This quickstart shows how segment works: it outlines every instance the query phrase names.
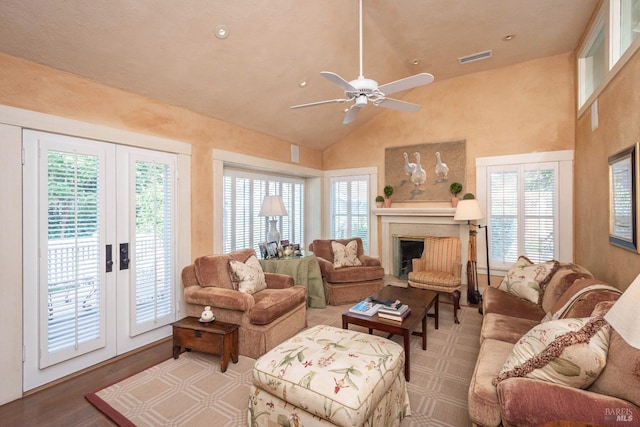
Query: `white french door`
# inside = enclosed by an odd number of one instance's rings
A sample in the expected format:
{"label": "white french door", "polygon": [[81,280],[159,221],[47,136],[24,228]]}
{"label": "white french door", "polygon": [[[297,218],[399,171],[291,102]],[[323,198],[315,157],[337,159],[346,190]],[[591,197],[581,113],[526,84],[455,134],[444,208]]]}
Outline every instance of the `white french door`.
{"label": "white french door", "polygon": [[28,390],[171,334],[169,324],[175,317],[175,205],[176,156],[86,139],[26,130],[23,135],[24,160],[24,316],[24,390]]}

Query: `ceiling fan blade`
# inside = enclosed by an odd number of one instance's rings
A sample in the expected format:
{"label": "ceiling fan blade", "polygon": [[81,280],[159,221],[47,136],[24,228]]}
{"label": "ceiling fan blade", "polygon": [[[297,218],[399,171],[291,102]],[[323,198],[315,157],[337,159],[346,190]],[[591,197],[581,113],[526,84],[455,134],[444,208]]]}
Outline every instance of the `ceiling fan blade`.
{"label": "ceiling fan blade", "polygon": [[392,82],[383,85],[378,88],[383,94],[387,95],[406,90],[419,86],[428,84],[434,81],[433,75],[426,73],[421,73]]}
{"label": "ceiling fan blade", "polygon": [[343,79],[342,77],[335,73],[326,71],[323,71],[319,73],[325,78],[331,82],[337,85],[346,91],[357,91],[357,89],[353,87],[350,83]]}
{"label": "ceiling fan blade", "polygon": [[420,105],[398,100],[390,98],[386,98],[380,102],[375,104],[376,106],[397,110],[407,112],[415,112],[421,109]]}
{"label": "ceiling fan blade", "polygon": [[354,105],[347,111],[347,112],[344,118],[343,123],[344,124],[348,124],[354,121],[355,120],[360,109],[360,106]]}
{"label": "ceiling fan blade", "polygon": [[292,106],[289,108],[294,109],[303,108],[321,105],[335,103],[342,103],[347,101],[347,99],[334,99],[332,100],[328,100],[309,103]]}

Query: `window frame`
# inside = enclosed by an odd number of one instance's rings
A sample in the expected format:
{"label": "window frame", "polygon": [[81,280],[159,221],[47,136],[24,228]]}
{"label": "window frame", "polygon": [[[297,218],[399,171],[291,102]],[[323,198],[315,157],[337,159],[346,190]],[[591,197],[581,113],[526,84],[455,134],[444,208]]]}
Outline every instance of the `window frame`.
{"label": "window frame", "polygon": [[[342,239],[352,237],[361,237],[363,241],[363,246],[365,253],[369,252],[370,241],[369,241],[371,225],[370,216],[371,204],[370,189],[371,185],[368,175],[346,175],[344,176],[335,176],[330,178],[330,219],[329,237],[332,239]],[[351,184],[355,182],[364,182],[367,187],[366,190],[367,193],[365,203],[366,203],[365,214],[354,213],[352,209],[353,203]],[[336,197],[337,197],[335,184],[344,182],[347,186],[347,199],[345,204],[346,212],[336,213]],[[339,215],[347,218],[347,236],[336,236],[336,217]],[[359,235],[353,232],[354,218],[361,217],[365,219],[366,225],[366,236]]]}
{"label": "window frame", "polygon": [[[521,165],[526,169],[534,164],[557,163],[557,171],[556,184],[558,189],[556,206],[557,224],[557,260],[561,262],[573,262],[573,170],[574,150],[564,150],[563,151],[545,152],[476,158],[476,196],[487,216],[477,223],[481,225],[488,225],[490,233],[491,225],[488,217],[489,213],[487,209],[489,205],[488,183],[489,171],[492,166]],[[491,271],[493,275],[507,274],[508,266],[491,260]],[[480,272],[486,274],[486,254],[478,250],[478,267]],[[478,248],[485,247],[485,233],[477,233],[477,244]]]}

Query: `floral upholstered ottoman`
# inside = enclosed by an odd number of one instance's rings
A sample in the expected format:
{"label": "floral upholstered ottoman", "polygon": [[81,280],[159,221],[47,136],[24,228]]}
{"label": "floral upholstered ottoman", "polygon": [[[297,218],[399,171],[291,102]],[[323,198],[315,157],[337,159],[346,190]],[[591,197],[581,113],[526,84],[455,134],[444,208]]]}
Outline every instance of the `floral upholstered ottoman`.
{"label": "floral upholstered ottoman", "polygon": [[253,383],[249,400],[248,420],[251,427],[258,426],[287,425],[303,427],[322,425],[357,426],[397,426],[404,417],[410,415],[409,399],[404,376],[404,352],[402,346],[388,339],[355,331],[319,325],[300,333],[274,348],[257,360],[253,369]]}

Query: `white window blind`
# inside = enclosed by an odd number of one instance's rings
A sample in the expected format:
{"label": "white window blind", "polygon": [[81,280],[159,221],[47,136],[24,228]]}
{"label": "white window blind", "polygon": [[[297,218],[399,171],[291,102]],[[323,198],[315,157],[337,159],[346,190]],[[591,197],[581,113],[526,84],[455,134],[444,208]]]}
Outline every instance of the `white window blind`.
{"label": "white window blind", "polygon": [[46,150],[47,161],[43,165],[46,169],[47,233],[42,236],[47,250],[47,287],[43,289],[44,302],[47,308],[46,343],[42,343],[46,353],[41,353],[41,367],[45,367],[75,354],[80,354],[102,346],[104,342],[102,323],[103,288],[101,273],[101,243],[100,204],[102,191],[100,158],[96,155],[50,150]]}
{"label": "white window blind", "polygon": [[252,171],[224,167],[223,197],[223,252],[228,252],[252,247],[259,254],[259,244],[265,241],[269,225],[268,218],[258,216],[265,195],[280,195],[287,211],[287,216],[279,217],[277,227],[281,235],[281,239],[300,244],[304,243],[304,206],[305,188],[304,179],[293,177],[265,174]]}
{"label": "white window blind", "polygon": [[153,329],[164,319],[164,323],[169,322],[173,307],[173,286],[174,270],[173,266],[174,192],[174,171],[172,165],[152,162],[135,161],[135,212],[132,212],[135,222],[135,270],[135,284],[132,288],[134,293],[131,310],[135,318],[131,328],[134,335]]}
{"label": "white window blind", "polygon": [[336,239],[344,239],[352,237],[359,237],[362,239],[365,252],[369,250],[369,237],[369,180],[368,176],[342,176],[331,178],[331,238]]}
{"label": "white window blind", "polygon": [[493,166],[488,168],[488,189],[490,237],[490,259],[492,264],[507,268],[515,262],[520,255],[525,255],[535,263],[558,258],[557,183],[557,163],[547,163]]}

